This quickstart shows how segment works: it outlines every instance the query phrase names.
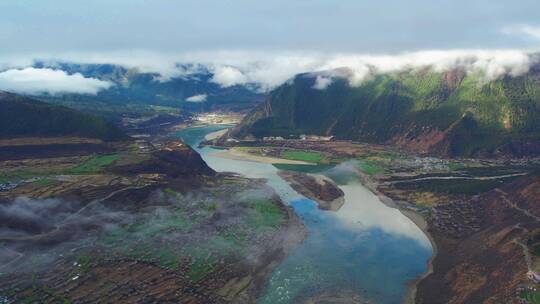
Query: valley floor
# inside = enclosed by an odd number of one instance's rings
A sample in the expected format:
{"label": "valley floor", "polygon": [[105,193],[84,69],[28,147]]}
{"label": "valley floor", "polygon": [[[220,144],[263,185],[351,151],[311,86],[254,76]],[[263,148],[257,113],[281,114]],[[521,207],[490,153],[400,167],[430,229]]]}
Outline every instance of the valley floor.
{"label": "valley floor", "polygon": [[[43,303],[139,303],[162,302],[203,303],[252,303],[266,281],[268,274],[286,255],[289,249],[304,239],[305,231],[293,212],[262,181],[229,174],[218,174],[208,167],[196,152],[182,142],[160,139],[156,142],[137,140],[113,143],[87,142],[80,139],[61,138],[37,141],[29,139],[2,143],[2,147],[21,149],[33,154],[23,158],[7,155],[0,162],[0,303],[38,302]],[[66,144],[78,147],[70,150],[60,149],[61,153],[43,153],[49,146]],[[99,145],[103,150],[86,149],[88,144]]]}
{"label": "valley floor", "polygon": [[[180,301],[184,303],[251,303],[261,291],[271,271],[307,233],[296,216],[262,181],[233,175],[214,173],[187,144],[156,135],[151,142],[146,138],[111,143],[77,138],[23,139],[0,142],[0,261],[0,303],[26,302],[97,302],[136,303],[159,301]],[[540,176],[536,173],[540,165],[537,160],[443,159],[417,156],[399,152],[390,147],[361,144],[348,141],[270,140],[228,143],[228,151],[219,152],[221,156],[274,164],[280,170],[319,174],[344,162],[353,164],[364,185],[380,196],[382,202],[399,209],[429,235],[436,251],[430,270],[423,278],[411,283],[409,300],[418,303],[535,303],[540,296],[535,283],[526,277],[527,271],[540,271]],[[325,195],[325,190],[313,182],[305,182],[303,191],[316,197]],[[215,141],[223,132],[206,138]],[[191,124],[183,122],[181,129]]]}
{"label": "valley floor", "polygon": [[536,284],[525,276],[528,271],[540,272],[540,211],[538,201],[540,194],[540,176],[536,173],[540,167],[540,162],[535,159],[442,159],[423,157],[402,153],[389,147],[368,145],[346,141],[271,140],[226,143],[235,151],[250,155],[247,159],[265,158],[269,160],[280,159],[285,161],[275,163],[279,169],[307,172],[313,172],[315,167],[334,166],[344,161],[355,163],[364,185],[380,196],[382,201],[399,209],[425,231],[433,243],[435,252],[428,273],[411,285],[410,302],[424,303],[520,303],[524,300],[534,304],[538,296]]}

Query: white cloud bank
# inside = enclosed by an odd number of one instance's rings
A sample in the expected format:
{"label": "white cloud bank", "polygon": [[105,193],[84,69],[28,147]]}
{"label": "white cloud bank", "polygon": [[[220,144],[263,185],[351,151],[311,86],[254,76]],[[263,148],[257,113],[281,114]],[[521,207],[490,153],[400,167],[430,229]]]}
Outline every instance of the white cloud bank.
{"label": "white cloud bank", "polygon": [[[437,71],[444,71],[458,67],[469,73],[481,72],[488,81],[508,74],[516,77],[527,72],[532,63],[531,57],[528,52],[519,50],[435,50],[408,52],[396,54],[356,54],[348,53],[334,54],[307,52],[271,52],[249,51],[224,51],[175,54],[165,53],[160,54],[141,51],[120,52],[99,54],[66,54],[53,57],[49,56],[32,56],[33,59],[82,63],[102,63],[117,64],[130,68],[136,68],[142,72],[160,73],[159,81],[166,81],[174,77],[187,77],[202,71],[209,71],[214,74],[211,80],[223,87],[238,85],[257,84],[264,90],[271,89],[283,83],[295,75],[301,73],[331,71],[325,79],[319,79],[318,89],[329,85],[328,76],[346,77],[353,86],[359,85],[371,74],[430,67]],[[29,62],[18,58],[17,63]],[[188,64],[188,68],[180,64]]]}
{"label": "white cloud bank", "polygon": [[507,74],[514,76],[521,75],[529,71],[531,63],[531,58],[527,53],[520,51],[516,51],[506,50],[502,51],[464,50],[455,50],[451,51],[425,51],[406,53],[395,55],[351,55],[337,56],[329,59],[317,69],[321,71],[340,69],[336,72],[336,76],[343,76],[347,77],[351,85],[356,86],[360,85],[370,74],[377,73],[383,73],[399,71],[410,69],[412,70],[429,67],[438,72],[441,72],[457,68],[462,69],[468,73],[482,73],[487,80],[493,80]]}
{"label": "white cloud bank", "polygon": [[207,100],[207,94],[198,94],[200,95],[195,95],[190,97],[185,100],[188,102],[192,102],[194,103],[203,102]]}
{"label": "white cloud bank", "polygon": [[26,94],[37,94],[48,93],[53,95],[61,93],[96,94],[98,91],[109,88],[112,84],[108,82],[92,78],[86,78],[78,73],[70,75],[63,71],[50,69],[25,68],[23,69],[11,69],[0,73],[0,90]]}
{"label": "white cloud bank", "polygon": [[[333,75],[328,76],[346,77],[352,86],[359,86],[370,74],[422,68],[428,66],[440,72],[456,68],[460,68],[469,73],[482,72],[487,80],[492,80],[507,74],[514,76],[522,75],[528,71],[531,64],[531,57],[527,52],[519,50],[432,50],[382,55],[360,54],[285,53],[234,51],[184,54],[176,57],[170,57],[170,62],[195,63],[206,67],[215,74],[211,81],[219,84],[223,87],[229,87],[235,85],[258,84],[264,90],[271,89],[283,83],[295,75],[300,73],[304,73],[339,70]],[[325,84],[329,85],[328,80],[324,80]]]}
{"label": "white cloud bank", "polygon": [[222,87],[230,87],[236,85],[241,85],[246,84],[250,81],[246,75],[236,68],[228,66],[219,66],[212,69],[213,75],[211,81],[218,84]]}
{"label": "white cloud bank", "polygon": [[332,78],[328,76],[318,75],[313,86],[313,89],[320,90],[324,90],[328,88],[328,87],[332,82]]}
{"label": "white cloud bank", "polygon": [[245,83],[259,83],[266,89],[272,88],[286,81],[295,75],[300,73],[319,72],[326,71],[327,76],[318,77],[315,87],[323,90],[330,84],[331,77],[346,77],[352,86],[358,86],[370,75],[377,73],[383,73],[399,71],[410,69],[414,70],[426,67],[430,67],[436,71],[441,72],[457,68],[462,69],[468,73],[482,73],[487,80],[492,80],[508,74],[514,76],[521,75],[527,73],[532,63],[530,55],[524,51],[514,50],[434,50],[403,53],[392,55],[346,54],[323,55],[319,54],[303,54],[279,55],[251,61],[247,60],[236,63],[227,63],[238,68],[244,75]]}

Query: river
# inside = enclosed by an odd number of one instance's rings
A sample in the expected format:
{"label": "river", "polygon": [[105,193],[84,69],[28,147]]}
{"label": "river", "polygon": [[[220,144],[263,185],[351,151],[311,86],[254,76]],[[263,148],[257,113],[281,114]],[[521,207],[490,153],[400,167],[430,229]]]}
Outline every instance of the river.
{"label": "river", "polygon": [[258,303],[265,304],[292,303],[320,294],[354,294],[373,303],[387,304],[394,303],[402,303],[409,283],[427,271],[427,262],[432,254],[432,247],[427,237],[415,224],[398,210],[385,205],[355,178],[351,178],[350,163],[344,163],[331,169],[325,168],[322,173],[340,182],[340,186],[345,194],[345,205],[337,212],[319,210],[314,202],[297,193],[277,174],[277,170],[273,165],[248,161],[226,159],[218,156],[215,149],[207,147],[196,148],[206,134],[224,127],[215,126],[197,127],[180,131],[177,135],[197,150],[210,167],[217,171],[235,172],[253,178],[265,178],[270,186],[274,188],[284,202],[292,207],[308,229],[308,235],[304,242],[296,247],[286,259],[274,270]]}

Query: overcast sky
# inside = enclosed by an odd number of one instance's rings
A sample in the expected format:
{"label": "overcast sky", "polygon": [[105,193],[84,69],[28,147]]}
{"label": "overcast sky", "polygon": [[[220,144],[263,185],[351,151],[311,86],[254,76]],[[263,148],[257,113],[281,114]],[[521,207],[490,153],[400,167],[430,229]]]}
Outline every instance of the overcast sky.
{"label": "overcast sky", "polygon": [[245,0],[70,0],[0,0],[0,54],[64,52],[69,51],[93,51],[144,50],[170,52],[225,50],[280,50],[336,52],[387,53],[431,49],[480,48],[514,48],[528,49],[540,46],[540,0],[447,0],[379,0],[375,1],[349,0],[275,0],[267,1]]}
{"label": "overcast sky", "polygon": [[[62,61],[85,63],[112,63],[160,74],[160,81],[183,76],[191,72],[178,67],[176,63],[196,63],[206,66],[213,74],[212,80],[224,87],[253,83],[260,84],[263,89],[271,89],[298,73],[330,71],[345,67],[350,71],[345,75],[354,86],[360,84],[373,69],[383,72],[430,65],[440,71],[457,67],[473,72],[480,71],[490,80],[506,74],[519,75],[527,73],[532,63],[529,53],[540,51],[540,0],[271,0],[267,1],[243,0],[0,0],[0,90],[32,93],[78,91],[91,94],[108,87],[109,83],[51,69],[36,69],[31,67],[35,59],[49,62]],[[318,75],[316,89],[326,89],[333,75]],[[204,101],[205,91],[192,100]]]}

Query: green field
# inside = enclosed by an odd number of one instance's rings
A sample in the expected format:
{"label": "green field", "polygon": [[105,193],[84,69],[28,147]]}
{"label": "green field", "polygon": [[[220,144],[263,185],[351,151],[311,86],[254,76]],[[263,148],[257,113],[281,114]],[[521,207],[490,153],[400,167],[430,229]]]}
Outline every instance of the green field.
{"label": "green field", "polygon": [[217,263],[211,254],[205,258],[200,256],[196,258],[188,273],[189,278],[193,281],[197,282],[201,280],[214,271]]}
{"label": "green field", "polygon": [[540,304],[540,292],[531,292],[527,291],[522,293],[521,293],[520,297],[526,300],[530,303],[533,304]]}
{"label": "green field", "polygon": [[491,180],[469,180],[465,179],[447,180],[430,180],[414,181],[396,184],[396,188],[407,189],[416,189],[420,191],[424,191],[449,194],[464,195],[473,195],[488,191],[501,186],[515,179],[515,177],[511,177],[509,178]]}
{"label": "green field", "polygon": [[[16,182],[29,179],[35,177],[43,177],[60,174],[64,172],[52,170],[44,171],[46,170],[31,171],[33,170],[20,169],[22,170],[17,170],[5,172],[0,172],[0,183]],[[39,184],[46,186],[48,182],[52,182],[51,180],[44,178],[35,182]]]}
{"label": "green field", "polygon": [[53,184],[54,182],[55,181],[47,178],[42,178],[34,182],[37,184],[41,186],[49,186]]}
{"label": "green field", "polygon": [[30,170],[24,169],[5,172],[0,172],[0,183],[16,182],[25,180],[36,177],[41,177],[35,183],[42,186],[50,186],[54,181],[48,177],[61,174],[71,174],[75,175],[80,174],[95,174],[100,173],[108,166],[121,157],[120,154],[111,154],[109,155],[101,155],[92,157],[80,164],[73,167],[73,168],[65,170]]}
{"label": "green field", "polygon": [[294,151],[293,151],[284,151],[281,153],[281,157],[286,159],[293,160],[309,162],[314,163],[320,163],[325,159],[325,155],[321,153],[317,152]]}
{"label": "green field", "polygon": [[[134,223],[118,227],[98,237],[98,243],[117,255],[128,257],[136,260],[147,261],[171,270],[187,269],[186,275],[194,282],[202,280],[217,269],[219,260],[241,254],[247,254],[253,244],[258,244],[270,234],[275,232],[287,217],[285,211],[272,200],[255,196],[241,196],[240,200],[235,194],[227,199],[220,194],[209,192],[216,197],[206,199],[194,203],[190,200],[183,201],[183,196],[173,189],[166,188],[164,192],[166,200],[170,200],[177,207],[164,209],[144,215]],[[215,219],[214,214],[225,208],[234,207],[239,209],[234,215],[235,220],[216,229],[215,224],[219,217]]]}
{"label": "green field", "polygon": [[112,164],[112,163],[120,158],[120,154],[112,154],[108,155],[103,155],[95,156],[89,159],[83,163],[68,170],[68,174],[95,174],[103,171],[103,169]]}
{"label": "green field", "polygon": [[277,227],[284,219],[284,212],[270,200],[256,200],[248,204],[250,209],[248,213],[249,214],[248,221],[249,228],[256,231],[265,230]]}
{"label": "green field", "polygon": [[370,175],[377,174],[384,172],[384,169],[375,162],[367,161],[360,161],[358,165],[359,168],[364,172]]}
{"label": "green field", "polygon": [[308,165],[286,164],[273,164],[274,167],[280,170],[284,170],[300,172],[305,173],[320,173],[326,171],[336,166],[334,164],[330,164],[326,165],[327,164]]}

